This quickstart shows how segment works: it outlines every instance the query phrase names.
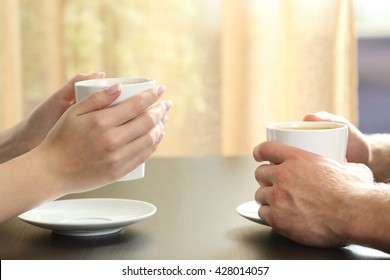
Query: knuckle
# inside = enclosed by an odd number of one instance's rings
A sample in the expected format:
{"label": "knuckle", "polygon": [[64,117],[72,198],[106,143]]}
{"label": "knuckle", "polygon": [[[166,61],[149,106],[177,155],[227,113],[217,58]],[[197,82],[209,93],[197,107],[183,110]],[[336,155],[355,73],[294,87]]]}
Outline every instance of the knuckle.
{"label": "knuckle", "polygon": [[109,136],[105,136],[104,139],[104,146],[106,151],[111,152],[115,151],[119,146],[119,139],[116,137]]}
{"label": "knuckle", "polygon": [[289,171],[287,169],[279,168],[277,169],[275,169],[274,173],[275,183],[285,182],[289,181],[290,177],[291,177]]}
{"label": "knuckle", "polygon": [[144,144],[146,147],[150,147],[156,143],[158,139],[162,132],[161,126],[157,125],[146,134],[144,138]]}
{"label": "knuckle", "polygon": [[113,153],[110,153],[106,155],[104,165],[105,165],[105,169],[111,171],[108,173],[115,173],[118,168],[117,168],[121,159],[117,154]]}
{"label": "knuckle", "polygon": [[280,219],[278,213],[271,208],[269,212],[268,220],[271,225],[276,229],[280,229]]}
{"label": "knuckle", "polygon": [[261,174],[262,170],[262,166],[260,166],[256,168],[255,173],[255,177],[256,181],[260,183],[262,180],[262,172]]}
{"label": "knuckle", "polygon": [[268,146],[271,144],[267,141],[266,141],[259,144],[254,148],[253,152],[253,156],[256,161],[262,161],[263,159],[263,151],[268,150]]}
{"label": "knuckle", "polygon": [[148,147],[152,146],[155,142],[155,137],[153,133],[149,133],[145,136],[144,143],[147,147]]}
{"label": "knuckle", "polygon": [[133,100],[133,107],[134,111],[138,113],[139,114],[145,111],[149,106],[147,102],[143,96],[135,96]]}
{"label": "knuckle", "polygon": [[153,87],[155,88],[151,88],[145,91],[146,96],[147,95],[151,98],[153,103],[158,100],[159,96],[158,98],[158,91],[157,87]]}
{"label": "knuckle", "polygon": [[90,95],[86,98],[86,102],[89,102],[92,106],[93,107],[99,109],[103,108],[104,106],[101,105],[102,101],[98,92],[97,92]]}
{"label": "knuckle", "polygon": [[288,160],[293,161],[299,161],[303,160],[305,156],[306,156],[308,152],[299,150],[298,151],[290,152],[288,155]]}
{"label": "knuckle", "polygon": [[137,158],[137,163],[135,164],[139,165],[143,163],[150,157],[151,153],[150,151],[143,153]]}
{"label": "knuckle", "polygon": [[157,91],[156,89],[149,89],[131,98],[133,105],[133,109],[139,114],[145,111],[153,104],[158,100],[158,96]]}
{"label": "knuckle", "polygon": [[279,195],[278,192],[274,191],[272,191],[271,193],[270,191],[269,198],[269,202],[272,206],[275,203],[277,203],[279,199]]}
{"label": "knuckle", "polygon": [[146,114],[145,114],[143,122],[144,123],[144,127],[148,129],[149,130],[153,129],[156,125],[156,120],[154,116],[148,113]]}
{"label": "knuckle", "polygon": [[91,122],[92,129],[94,129],[99,132],[103,132],[103,131],[107,130],[108,126],[108,122],[105,119],[101,118],[93,118]]}
{"label": "knuckle", "polygon": [[150,158],[150,157],[155,151],[157,147],[156,145],[154,145],[150,146],[144,153],[142,153],[138,159],[138,164],[140,164],[144,162]]}

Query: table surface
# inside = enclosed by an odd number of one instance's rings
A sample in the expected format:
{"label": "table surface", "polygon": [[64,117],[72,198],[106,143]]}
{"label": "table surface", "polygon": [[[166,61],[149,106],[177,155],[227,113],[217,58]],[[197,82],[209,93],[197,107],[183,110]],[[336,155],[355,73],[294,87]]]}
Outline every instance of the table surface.
{"label": "table surface", "polygon": [[252,200],[258,185],[254,178],[254,173],[257,163],[250,157],[201,157],[197,158],[152,158],[146,164],[146,174],[144,179],[125,182],[117,182],[94,191],[65,197],[62,199],[87,198],[123,198],[140,200],[152,203],[157,207],[157,212],[152,216],[140,222],[124,227],[122,231],[110,235],[90,237],[74,237],[59,235],[48,230],[25,223],[16,217],[0,225],[0,259],[54,259],[67,260],[90,259],[94,260],[105,259],[154,259],[165,260],[182,259],[186,260],[191,259],[223,260],[228,259],[263,259],[278,260],[295,259],[301,260],[312,259],[390,259],[390,255],[377,250],[355,245],[333,249],[322,249],[303,246],[283,237],[269,227],[252,222],[238,215],[235,209],[241,203]]}

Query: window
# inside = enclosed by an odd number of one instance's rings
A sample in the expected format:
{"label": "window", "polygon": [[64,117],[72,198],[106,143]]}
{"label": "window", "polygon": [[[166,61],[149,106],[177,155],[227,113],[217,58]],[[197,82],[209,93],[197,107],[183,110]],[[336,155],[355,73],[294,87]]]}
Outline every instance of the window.
{"label": "window", "polygon": [[358,88],[359,94],[359,128],[365,133],[371,133],[390,132],[390,34],[390,1],[384,0],[373,0],[369,1],[361,0],[355,0],[355,8],[356,28],[358,39],[358,60],[359,82]]}

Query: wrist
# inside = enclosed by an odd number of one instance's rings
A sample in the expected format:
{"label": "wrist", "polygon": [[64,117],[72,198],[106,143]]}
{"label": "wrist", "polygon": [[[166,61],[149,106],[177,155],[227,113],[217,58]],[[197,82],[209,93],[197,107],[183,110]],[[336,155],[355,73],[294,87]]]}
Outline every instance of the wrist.
{"label": "wrist", "polygon": [[25,124],[25,120],[16,125],[2,132],[0,142],[0,163],[2,163],[12,159],[21,155],[29,151],[29,143],[23,132],[23,128]]}
{"label": "wrist", "polygon": [[390,238],[388,235],[390,228],[390,218],[384,214],[390,211],[390,206],[388,197],[390,196],[390,189],[388,185],[381,183],[374,183],[376,184],[361,186],[357,186],[356,193],[352,197],[347,199],[351,202],[350,205],[349,212],[344,220],[344,234],[346,237],[346,244],[356,244],[376,248],[382,250],[388,251],[389,249],[387,244],[390,244]]}
{"label": "wrist", "polygon": [[70,186],[74,186],[73,185],[69,177],[64,174],[65,167],[63,165],[62,167],[63,161],[55,156],[57,154],[51,151],[42,145],[38,146],[26,154],[27,156],[31,157],[36,164],[42,177],[43,182],[41,183],[47,186],[47,190],[51,193],[50,196],[53,197],[58,198],[67,194],[71,193]]}
{"label": "wrist", "polygon": [[21,156],[21,159],[27,163],[28,163],[28,166],[34,166],[30,170],[26,171],[28,175],[34,179],[34,183],[37,182],[40,186],[41,195],[48,200],[53,200],[67,194],[64,182],[58,175],[58,174],[54,172],[49,159],[46,153],[38,147],[34,149]]}
{"label": "wrist", "polygon": [[46,202],[54,200],[66,194],[63,190],[60,180],[55,177],[45,168],[46,164],[45,160],[37,149],[31,151],[4,163],[0,165],[0,178],[2,178],[2,187],[0,190],[0,204],[2,207],[2,211],[0,211],[0,223]]}

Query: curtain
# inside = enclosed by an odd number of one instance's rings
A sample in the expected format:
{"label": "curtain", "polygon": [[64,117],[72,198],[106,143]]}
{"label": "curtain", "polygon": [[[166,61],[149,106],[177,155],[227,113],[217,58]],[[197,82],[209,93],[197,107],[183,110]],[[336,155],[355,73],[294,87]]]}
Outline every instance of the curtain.
{"label": "curtain", "polygon": [[273,0],[221,0],[217,1],[201,0],[101,0],[1,0],[0,8],[0,130],[10,127],[27,115],[33,108],[75,74],[99,71],[105,71],[109,77],[154,77],[158,83],[167,85],[166,97],[175,103],[166,130],[166,137],[154,156],[167,156],[244,155],[251,154],[254,145],[265,139],[265,126],[268,122],[291,120],[300,120],[305,113],[324,110],[343,115],[357,125],[356,64],[352,1],[324,0]]}
{"label": "curtain", "polygon": [[19,121],[23,114],[23,107],[21,77],[22,73],[21,68],[21,49],[19,11],[18,1],[6,0],[1,2],[0,7],[1,24],[0,35],[1,40],[0,69],[1,78],[0,81],[1,90],[0,95],[0,109],[2,125],[3,127],[7,127],[16,122]]}
{"label": "curtain", "polygon": [[254,0],[241,1],[227,0],[223,8],[222,50],[222,128],[223,150],[224,154],[236,154],[245,153],[258,142],[265,139],[264,127],[267,123],[279,121],[301,120],[305,113],[326,110],[346,117],[353,122],[357,121],[355,42],[353,24],[353,14],[351,1],[308,0],[280,1]]}

